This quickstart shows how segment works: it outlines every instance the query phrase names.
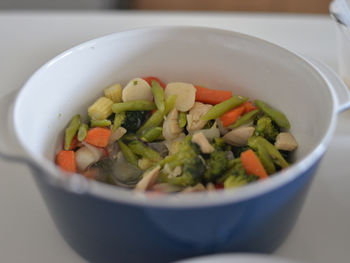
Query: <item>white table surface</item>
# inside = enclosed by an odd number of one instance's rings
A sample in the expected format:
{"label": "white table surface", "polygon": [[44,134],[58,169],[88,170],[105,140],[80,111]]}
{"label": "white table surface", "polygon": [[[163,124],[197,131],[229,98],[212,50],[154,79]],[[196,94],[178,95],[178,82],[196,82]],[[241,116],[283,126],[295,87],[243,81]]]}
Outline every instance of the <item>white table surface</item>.
{"label": "white table surface", "polygon": [[[336,42],[335,27],[328,16],[283,15],[259,14],[216,13],[155,13],[125,12],[71,13],[67,12],[45,13],[0,12],[0,96],[21,87],[27,78],[42,64],[66,49],[84,41],[113,32],[142,26],[157,25],[196,25],[223,28],[254,35],[295,51],[319,59],[336,69]],[[304,207],[295,227],[287,241],[274,253],[279,256],[307,262],[350,262],[350,156],[350,112],[345,112],[339,116],[337,131],[318,171]],[[0,262],[14,263],[31,262],[41,263],[46,262],[86,262],[73,251],[63,240],[56,229],[28,169],[22,165],[0,161]]]}

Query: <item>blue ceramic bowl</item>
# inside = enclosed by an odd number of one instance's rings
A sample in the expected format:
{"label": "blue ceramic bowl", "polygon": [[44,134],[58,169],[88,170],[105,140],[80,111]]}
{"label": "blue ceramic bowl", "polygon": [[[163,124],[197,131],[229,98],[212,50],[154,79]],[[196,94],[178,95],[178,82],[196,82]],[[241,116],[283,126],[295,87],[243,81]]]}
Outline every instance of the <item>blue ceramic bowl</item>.
{"label": "blue ceramic bowl", "polygon": [[[295,223],[318,165],[334,131],[337,114],[349,106],[349,94],[343,82],[329,69],[320,65],[316,67],[299,56],[270,43],[248,36],[224,30],[192,27],[156,27],[117,33],[87,42],[63,53],[40,68],[28,81],[18,95],[10,112],[10,126],[16,138],[9,143],[18,143],[20,150],[13,154],[30,165],[37,183],[49,210],[62,236],[78,253],[91,262],[165,262],[205,254],[236,251],[270,253],[283,242]],[[105,87],[115,82],[125,83],[134,76],[156,75],[166,82],[175,81],[191,82],[213,88],[231,90],[236,94],[248,96],[253,99],[258,98],[268,102],[285,113],[292,124],[291,132],[295,135],[300,145],[294,156],[295,164],[266,180],[234,190],[156,197],[133,192],[92,181],[88,181],[80,175],[67,176],[58,170],[53,163],[55,153],[62,141],[62,130],[72,115],[78,113],[85,114],[86,109],[102,92]],[[35,126],[28,116],[35,117]],[[10,156],[10,152],[2,149],[5,155]]]}

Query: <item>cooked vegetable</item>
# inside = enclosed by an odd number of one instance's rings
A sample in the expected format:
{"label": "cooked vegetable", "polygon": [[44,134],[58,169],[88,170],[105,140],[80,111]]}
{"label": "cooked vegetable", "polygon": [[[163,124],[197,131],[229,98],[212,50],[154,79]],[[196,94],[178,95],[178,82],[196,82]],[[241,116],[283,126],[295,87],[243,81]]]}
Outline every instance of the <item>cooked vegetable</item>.
{"label": "cooked vegetable", "polygon": [[158,152],[155,151],[149,147],[148,147],[143,143],[140,141],[136,140],[131,142],[128,144],[129,149],[134,153],[148,159],[152,161],[159,161],[161,158]]}
{"label": "cooked vegetable", "polygon": [[135,133],[141,126],[145,121],[147,117],[148,113],[147,111],[127,111],[126,113],[125,111],[125,116],[122,122],[121,126],[126,129],[128,133]]}
{"label": "cooked vegetable", "polygon": [[126,116],[126,113],[125,112],[121,112],[114,115],[116,116],[114,118],[112,130],[113,132],[117,130],[122,124],[123,123]]}
{"label": "cooked vegetable", "polygon": [[256,155],[252,150],[247,150],[241,154],[240,159],[244,167],[244,168],[249,175],[252,174],[260,177],[260,179],[264,179],[268,177],[268,176],[264,168],[259,159]]}
{"label": "cooked vegetable", "polygon": [[[153,98],[153,97],[150,85],[143,79],[139,78],[134,78],[126,85],[122,91],[122,101],[124,102],[139,101],[147,101],[151,102]],[[144,109],[139,109],[142,110]]]}
{"label": "cooked vegetable", "polygon": [[232,97],[232,92],[228,91],[220,90],[216,90],[203,87],[199,86],[195,86],[196,90],[196,101],[210,104],[215,105],[227,100]]}
{"label": "cooked vegetable", "polygon": [[179,112],[179,115],[178,120],[179,126],[180,128],[184,128],[186,126],[187,120],[187,113],[185,112]]}
{"label": "cooked vegetable", "polygon": [[111,134],[111,130],[107,128],[97,127],[90,129],[87,133],[86,137],[85,138],[85,142],[98,147],[106,147],[108,144],[109,138]]}
{"label": "cooked vegetable", "polygon": [[77,139],[81,142],[85,139],[87,132],[89,128],[87,124],[83,123],[81,123],[79,127]]}
{"label": "cooked vegetable", "polygon": [[230,124],[229,128],[233,129],[248,123],[253,121],[256,117],[260,111],[257,109],[255,110],[250,111],[242,116],[231,125]]}
{"label": "cooked vegetable", "polygon": [[90,122],[90,126],[93,127],[106,127],[111,126],[112,122],[110,120],[106,119],[102,120],[91,120]]}
{"label": "cooked vegetable", "polygon": [[274,109],[270,106],[264,102],[260,100],[256,100],[254,101],[260,110],[261,110],[271,118],[278,126],[282,128],[288,129],[290,128],[290,124],[289,121],[285,115],[281,112]]}
{"label": "cooked vegetable", "polygon": [[158,110],[163,112],[165,110],[164,97],[164,91],[163,89],[157,81],[153,80],[151,82],[151,88],[154,99],[155,104],[156,104]]}
{"label": "cooked vegetable", "polygon": [[162,135],[163,129],[162,127],[155,127],[148,130],[142,135],[141,140],[143,140],[145,142],[152,142],[159,138]]}
{"label": "cooked vegetable", "polygon": [[122,100],[122,88],[121,84],[114,84],[104,90],[104,95],[115,103],[123,101]]}
{"label": "cooked vegetable", "polygon": [[164,120],[164,116],[165,116],[174,108],[177,97],[176,95],[172,95],[172,96],[167,97],[165,101],[165,111],[163,112],[157,110],[139,129],[137,132],[137,135],[141,136],[143,132],[151,128],[157,127],[161,125],[162,124]]}
{"label": "cooked vegetable", "polygon": [[131,164],[137,167],[138,165],[138,158],[130,148],[120,140],[119,139],[118,144],[125,159]]}
{"label": "cooked vegetable", "polygon": [[113,101],[105,97],[101,97],[91,105],[88,109],[88,113],[92,120],[100,120],[107,119],[112,113],[112,109]]}
{"label": "cooked vegetable", "polygon": [[69,150],[73,137],[75,136],[79,129],[81,121],[81,118],[79,114],[76,114],[71,120],[68,126],[65,130],[65,141],[64,148],[65,150]]}
{"label": "cooked vegetable", "polygon": [[269,116],[264,116],[259,119],[258,119],[255,130],[255,135],[257,136],[261,136],[265,138],[271,142],[274,142],[276,137],[277,136],[279,132],[277,128],[273,125],[271,118],[267,117]]}
{"label": "cooked vegetable", "polygon": [[195,102],[195,98],[196,90],[194,86],[192,84],[180,82],[171,82],[173,83],[168,83],[165,90],[165,96],[166,98],[172,95],[177,95],[177,99],[175,104],[175,108],[179,111],[185,112],[191,109]]}
{"label": "cooked vegetable", "polygon": [[138,101],[133,101],[118,103],[113,104],[112,109],[115,114],[126,111],[148,111],[156,109],[154,102],[143,100],[136,100]]}
{"label": "cooked vegetable", "polygon": [[56,155],[56,164],[66,171],[79,172],[87,178],[114,185],[141,191],[152,191],[157,195],[169,193],[183,193],[209,191],[239,187],[263,178],[289,166],[287,159],[290,151],[295,150],[298,145],[294,137],[288,132],[289,122],[284,115],[260,100],[256,100],[254,105],[247,97],[235,96],[229,91],[212,90],[187,83],[177,82],[165,84],[155,77],[134,78],[123,88],[118,84],[112,85],[104,90],[105,97],[98,98],[88,109],[88,124],[82,122],[80,115],[74,115],[65,131],[64,149]]}
{"label": "cooked vegetable", "polygon": [[255,137],[255,136],[248,139],[248,145],[252,148],[257,150],[259,146],[262,147],[266,148],[265,149],[268,153],[275,164],[282,168],[285,168],[289,166],[288,162],[287,162],[275,146],[270,143],[269,141],[264,138],[260,136]]}
{"label": "cooked vegetable", "polygon": [[212,107],[205,115],[200,118],[203,120],[208,120],[215,119],[221,116],[228,111],[240,105],[246,101],[248,100],[248,98],[240,96],[233,96],[233,97]]}
{"label": "cooked vegetable", "polygon": [[75,155],[74,151],[70,151],[62,150],[57,154],[56,159],[56,164],[63,170],[67,172],[76,172],[77,170],[76,166]]}
{"label": "cooked vegetable", "polygon": [[280,150],[288,151],[292,151],[296,149],[298,146],[298,144],[294,137],[291,133],[285,132],[281,132],[283,133],[279,133],[276,138],[275,147]]}

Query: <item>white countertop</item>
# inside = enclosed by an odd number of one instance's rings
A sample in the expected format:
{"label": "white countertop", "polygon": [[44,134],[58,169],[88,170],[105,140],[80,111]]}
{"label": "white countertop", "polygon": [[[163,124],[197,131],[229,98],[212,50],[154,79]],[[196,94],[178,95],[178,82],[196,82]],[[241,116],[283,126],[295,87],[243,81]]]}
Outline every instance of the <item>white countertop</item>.
{"label": "white countertop", "polygon": [[[153,25],[195,25],[224,28],[256,36],[303,54],[316,58],[336,69],[336,42],[335,27],[328,16],[320,16],[222,13],[164,13],[118,12],[79,13],[67,12],[43,13],[0,12],[0,96],[21,87],[28,77],[41,65],[64,50],[84,41],[113,32],[138,27]],[[336,133],[318,171],[301,214],[295,227],[286,242],[275,252],[276,255],[305,262],[327,263],[332,262],[349,262],[350,248],[350,156],[350,111],[340,115]],[[66,244],[57,231],[29,172],[25,166],[0,160],[0,262],[14,263],[31,262],[42,263],[77,262],[86,262]]]}

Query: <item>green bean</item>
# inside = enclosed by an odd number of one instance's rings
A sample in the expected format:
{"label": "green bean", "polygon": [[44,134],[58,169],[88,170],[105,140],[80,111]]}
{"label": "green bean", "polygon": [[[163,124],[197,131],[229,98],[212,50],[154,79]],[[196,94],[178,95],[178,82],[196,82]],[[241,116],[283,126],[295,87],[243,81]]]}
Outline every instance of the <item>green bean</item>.
{"label": "green bean", "polygon": [[237,120],[234,123],[229,126],[229,128],[233,129],[238,127],[242,125],[250,122],[254,120],[254,119],[257,115],[259,112],[259,110],[258,109],[249,112],[245,114]]}
{"label": "green bean", "polygon": [[162,135],[163,128],[161,127],[155,127],[146,131],[140,139],[146,142],[152,142],[158,138]]}
{"label": "green bean", "polygon": [[187,116],[186,112],[180,112],[179,115],[178,120],[179,126],[180,128],[184,128],[186,126],[187,120]]}
{"label": "green bean", "polygon": [[143,143],[140,141],[136,140],[129,143],[128,146],[132,152],[143,157],[151,160],[158,161],[161,159],[159,153],[149,147],[148,147]]}
{"label": "green bean", "polygon": [[90,126],[93,127],[106,127],[111,125],[112,124],[110,120],[106,119],[102,119],[104,120],[91,120],[90,122]]}
{"label": "green bean", "polygon": [[205,115],[201,117],[201,120],[207,121],[210,120],[215,119],[219,117],[228,111],[240,105],[246,101],[248,100],[248,98],[240,96],[234,96],[229,99],[213,106]]}
{"label": "green bean", "polygon": [[138,159],[137,157],[131,149],[125,144],[120,140],[118,140],[118,143],[121,150],[126,160],[131,164],[137,167],[138,167]]}
{"label": "green bean", "polygon": [[117,114],[118,113],[126,111],[148,111],[156,109],[156,106],[154,102],[143,100],[138,100],[134,101],[131,101],[119,103],[114,103],[112,106],[112,111]]}
{"label": "green bean", "polygon": [[128,133],[126,134],[122,137],[122,138],[124,142],[130,142],[138,139],[139,138],[135,135],[137,134]]}
{"label": "green bean", "polygon": [[289,121],[285,115],[281,112],[274,109],[270,106],[264,102],[260,100],[255,100],[254,102],[260,110],[261,110],[273,120],[279,127],[288,129],[290,128],[290,124]]}
{"label": "green bean", "polygon": [[78,131],[78,135],[77,137],[80,142],[84,140],[87,134],[88,129],[88,125],[85,123],[81,123],[81,124]]}
{"label": "green bean", "polygon": [[248,139],[248,146],[256,150],[259,150],[259,147],[263,147],[269,155],[274,163],[283,168],[285,168],[289,166],[288,162],[287,162],[278,150],[277,148],[264,138],[260,136],[253,136]]}
{"label": "green bean", "polygon": [[73,117],[65,131],[65,143],[64,148],[65,150],[69,150],[72,140],[75,135],[79,129],[81,121],[81,116],[78,114],[74,116]]}
{"label": "green bean", "polygon": [[178,95],[170,95],[165,101],[165,108],[164,112],[159,111],[159,110],[154,113],[139,129],[136,133],[139,137],[140,136],[147,130],[151,128],[160,126],[161,125],[163,121],[165,116],[174,108],[177,96]]}
{"label": "green bean", "polygon": [[151,88],[154,99],[154,101],[156,105],[158,110],[162,112],[165,110],[164,97],[164,91],[163,89],[157,81],[153,80],[151,82]]}
{"label": "green bean", "polygon": [[125,112],[119,112],[121,113],[116,113],[115,116],[113,123],[112,131],[115,132],[122,124],[125,118]]}
{"label": "green bean", "polygon": [[257,148],[257,154],[266,171],[268,174],[272,174],[276,172],[275,166],[271,157],[266,149],[262,145],[258,145]]}

